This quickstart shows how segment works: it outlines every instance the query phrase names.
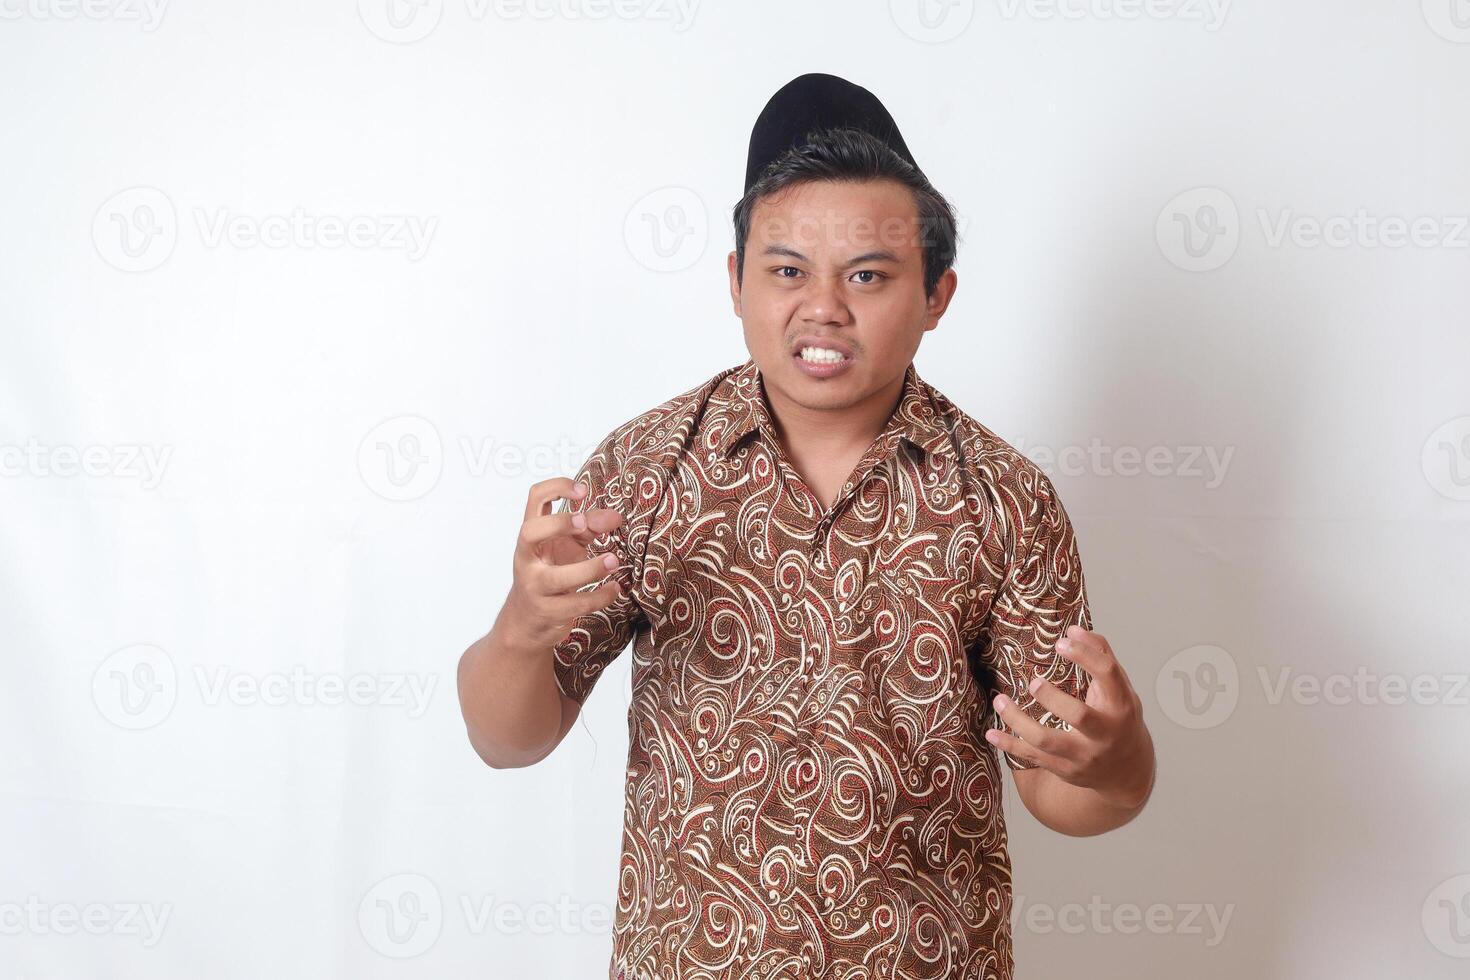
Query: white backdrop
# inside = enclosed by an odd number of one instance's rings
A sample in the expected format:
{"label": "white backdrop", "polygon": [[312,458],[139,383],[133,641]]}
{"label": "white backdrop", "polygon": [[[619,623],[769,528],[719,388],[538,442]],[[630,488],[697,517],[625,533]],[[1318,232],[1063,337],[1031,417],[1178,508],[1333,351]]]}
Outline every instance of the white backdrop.
{"label": "white backdrop", "polygon": [[1095,616],[1144,696],[1161,763],[1158,792],[1138,821],[1104,838],[1068,840],[1032,822],[1007,784],[1016,875],[1019,977],[1463,977],[1470,954],[1470,687],[1466,687],[1470,524],[1470,127],[1470,5],[1461,0],[873,0],[838,4],[677,0],[338,0],[334,3],[0,0],[0,248],[0,974],[9,977],[596,977],[606,974],[621,818],[629,656],[615,661],[564,745],[533,769],[490,771],[466,743],[453,689],[457,655],[487,628],[509,584],[510,548],[531,482],[570,473],[613,426],[746,357],[723,273],[750,125],[769,94],[798,73],[829,70],[871,88],[890,107],[921,164],[964,216],[957,300],[917,357],[924,377],[1051,472],[1076,524]]}

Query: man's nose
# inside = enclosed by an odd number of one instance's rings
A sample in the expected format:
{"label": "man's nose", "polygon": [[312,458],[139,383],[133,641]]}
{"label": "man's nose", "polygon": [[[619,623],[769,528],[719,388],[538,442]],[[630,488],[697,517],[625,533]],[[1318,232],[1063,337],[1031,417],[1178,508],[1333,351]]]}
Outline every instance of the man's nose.
{"label": "man's nose", "polygon": [[812,276],[803,294],[800,314],[803,321],[818,324],[834,323],[839,324],[845,323],[849,318],[849,312],[845,303],[839,278]]}

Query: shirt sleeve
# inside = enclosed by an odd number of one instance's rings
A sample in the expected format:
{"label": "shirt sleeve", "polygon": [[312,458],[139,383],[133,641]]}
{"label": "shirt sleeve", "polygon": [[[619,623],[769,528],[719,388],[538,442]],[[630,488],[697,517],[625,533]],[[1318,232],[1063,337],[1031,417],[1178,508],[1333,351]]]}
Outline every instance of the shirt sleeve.
{"label": "shirt sleeve", "polygon": [[622,596],[608,606],[575,618],[566,636],[553,647],[553,671],[561,691],[580,705],[584,703],[605,667],[624,651],[638,629],[646,627],[647,621],[635,597],[635,586],[641,576],[641,559],[630,546],[636,515],[630,513],[636,482],[627,470],[615,431],[601,442],[581,467],[574,479],[587,485],[590,491],[579,503],[561,499],[554,512],[579,512],[594,508],[609,508],[623,513],[624,523],[615,530],[594,536],[586,550],[588,558],[610,551],[618,558],[618,568],[581,591],[590,591],[615,576],[622,586]]}
{"label": "shirt sleeve", "polygon": [[[1090,630],[1092,623],[1078,548],[1072,524],[1048,477],[1038,471],[1031,507],[1018,528],[1018,537],[1023,543],[991,608],[988,642],[980,658],[993,687],[987,698],[992,701],[996,693],[1003,693],[1042,725],[1068,731],[1071,727],[1032,698],[1026,686],[1038,672],[1064,693],[1083,699],[1091,679],[1084,670],[1055,651],[1055,644],[1072,624]],[[1034,768],[1031,763],[1001,752],[1011,770]],[[997,719],[991,705],[986,712],[987,727]],[[1009,726],[999,725],[1005,731],[1016,734]]]}

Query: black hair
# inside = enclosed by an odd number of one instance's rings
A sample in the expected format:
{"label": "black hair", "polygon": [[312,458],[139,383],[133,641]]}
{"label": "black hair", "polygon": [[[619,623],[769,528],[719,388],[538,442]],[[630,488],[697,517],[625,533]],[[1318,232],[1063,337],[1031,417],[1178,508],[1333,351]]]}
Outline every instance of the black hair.
{"label": "black hair", "polygon": [[942,275],[953,265],[957,250],[957,223],[953,208],[921,171],[876,137],[856,128],[838,127],[808,133],[803,142],[768,164],[733,209],[737,259],[737,282],[743,284],[743,264],[752,215],[758,200],[794,185],[812,181],[855,181],[891,179],[909,188],[916,205],[923,251],[925,296],[930,296]]}

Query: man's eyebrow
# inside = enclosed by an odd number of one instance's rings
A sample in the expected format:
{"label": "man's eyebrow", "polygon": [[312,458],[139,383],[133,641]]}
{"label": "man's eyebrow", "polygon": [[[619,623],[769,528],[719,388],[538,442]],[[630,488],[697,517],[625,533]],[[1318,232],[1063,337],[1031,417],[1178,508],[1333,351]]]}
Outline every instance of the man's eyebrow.
{"label": "man's eyebrow", "polygon": [[[901,264],[900,258],[891,251],[884,249],[880,249],[867,252],[849,259],[842,267],[847,268],[865,263],[883,261]],[[785,256],[809,263],[808,257],[796,250],[784,245],[768,245],[762,250],[762,255],[775,256]]]}

